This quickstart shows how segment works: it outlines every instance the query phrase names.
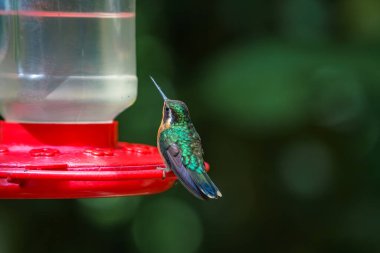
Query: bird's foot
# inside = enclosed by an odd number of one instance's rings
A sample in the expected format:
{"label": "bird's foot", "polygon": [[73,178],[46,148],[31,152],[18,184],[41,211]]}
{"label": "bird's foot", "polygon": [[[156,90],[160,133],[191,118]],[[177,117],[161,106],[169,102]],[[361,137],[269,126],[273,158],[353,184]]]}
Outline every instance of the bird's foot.
{"label": "bird's foot", "polygon": [[155,168],[158,170],[162,170],[163,174],[162,178],[163,177],[164,180],[166,177],[166,172],[167,174],[170,170],[171,169],[164,167],[165,168],[160,167]]}

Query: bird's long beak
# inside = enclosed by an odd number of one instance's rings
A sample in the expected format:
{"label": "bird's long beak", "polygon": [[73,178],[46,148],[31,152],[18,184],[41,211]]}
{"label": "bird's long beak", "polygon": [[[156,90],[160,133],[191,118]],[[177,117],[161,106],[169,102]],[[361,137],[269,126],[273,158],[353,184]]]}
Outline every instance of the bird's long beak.
{"label": "bird's long beak", "polygon": [[164,100],[164,101],[168,100],[168,99],[161,89],[160,87],[153,78],[151,75],[150,78],[153,82],[157,88]]}

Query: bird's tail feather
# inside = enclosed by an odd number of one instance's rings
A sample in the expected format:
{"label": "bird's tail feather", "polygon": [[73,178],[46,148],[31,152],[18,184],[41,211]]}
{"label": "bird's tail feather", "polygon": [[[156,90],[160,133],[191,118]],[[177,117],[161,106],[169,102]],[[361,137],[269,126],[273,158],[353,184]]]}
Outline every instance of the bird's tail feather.
{"label": "bird's tail feather", "polygon": [[197,188],[206,196],[206,199],[216,199],[222,197],[221,193],[217,187],[210,178],[206,172],[200,173],[199,173],[195,171],[190,171],[190,176],[192,179]]}

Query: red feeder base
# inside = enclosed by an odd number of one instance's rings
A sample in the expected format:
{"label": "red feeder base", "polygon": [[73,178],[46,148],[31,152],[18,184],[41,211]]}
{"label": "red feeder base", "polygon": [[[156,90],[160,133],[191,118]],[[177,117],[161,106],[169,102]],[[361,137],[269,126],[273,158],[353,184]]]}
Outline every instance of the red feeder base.
{"label": "red feeder base", "polygon": [[82,198],[105,197],[138,195],[159,193],[169,189],[174,183],[176,179],[172,172],[166,173],[161,169],[164,165],[156,147],[140,144],[123,143],[117,142],[117,122],[106,124],[47,124],[13,123],[1,121],[0,126],[0,198],[16,199],[35,198]]}

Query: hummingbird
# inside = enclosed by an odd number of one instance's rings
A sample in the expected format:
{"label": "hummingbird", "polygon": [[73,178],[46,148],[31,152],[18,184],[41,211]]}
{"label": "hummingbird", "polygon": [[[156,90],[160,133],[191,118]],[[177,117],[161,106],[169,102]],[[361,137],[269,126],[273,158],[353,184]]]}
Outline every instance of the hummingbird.
{"label": "hummingbird", "polygon": [[203,156],[203,150],[201,144],[201,139],[194,126],[191,120],[188,108],[184,102],[177,100],[168,99],[154,79],[150,76],[151,79],[164,100],[161,125],[158,130],[157,139],[157,146],[160,154],[165,163],[166,167],[173,171],[176,176],[186,189],[196,197],[203,200],[214,199],[222,197],[221,193],[217,187],[209,177],[206,171]]}

